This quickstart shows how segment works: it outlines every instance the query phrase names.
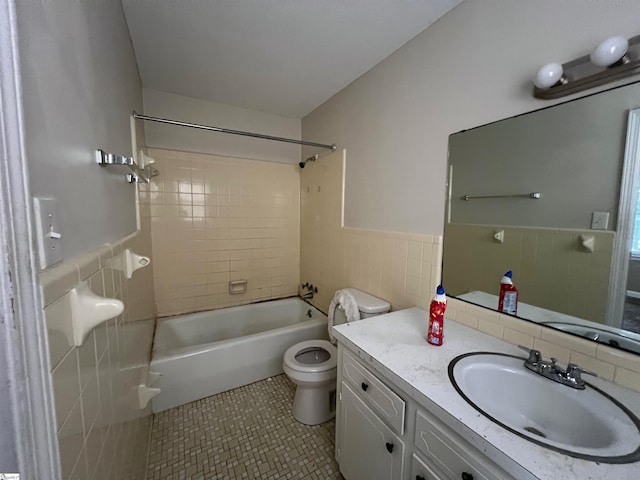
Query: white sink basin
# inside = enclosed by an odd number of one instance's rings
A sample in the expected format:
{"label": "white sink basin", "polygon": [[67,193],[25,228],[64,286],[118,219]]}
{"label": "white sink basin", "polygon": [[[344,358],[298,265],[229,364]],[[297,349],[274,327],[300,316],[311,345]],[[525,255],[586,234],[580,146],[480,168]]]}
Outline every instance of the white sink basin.
{"label": "white sink basin", "polygon": [[585,390],[579,390],[557,383],[526,369],[522,358],[500,354],[484,353],[474,353],[458,357],[449,364],[449,376],[456,390],[478,411],[496,423],[514,433],[535,443],[575,457],[607,463],[627,463],[640,460],[640,421],[623,406],[600,390],[588,384]]}

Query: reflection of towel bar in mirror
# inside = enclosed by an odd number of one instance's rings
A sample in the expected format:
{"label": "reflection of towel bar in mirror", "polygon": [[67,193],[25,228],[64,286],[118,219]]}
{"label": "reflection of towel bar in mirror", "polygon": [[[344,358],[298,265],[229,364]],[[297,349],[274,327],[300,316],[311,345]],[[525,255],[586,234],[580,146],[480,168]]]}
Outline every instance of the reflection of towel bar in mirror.
{"label": "reflection of towel bar in mirror", "polygon": [[502,198],[514,198],[518,197],[522,198],[541,199],[541,192],[531,192],[533,193],[523,194],[499,195],[465,195],[460,198],[463,200],[468,201],[474,199]]}

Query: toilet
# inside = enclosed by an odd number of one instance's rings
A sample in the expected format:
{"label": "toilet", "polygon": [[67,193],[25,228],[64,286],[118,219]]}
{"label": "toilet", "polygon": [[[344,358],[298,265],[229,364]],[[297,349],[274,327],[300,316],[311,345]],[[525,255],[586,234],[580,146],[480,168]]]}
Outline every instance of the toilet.
{"label": "toilet", "polygon": [[[283,360],[283,369],[288,378],[297,385],[292,408],[292,412],[295,419],[304,424],[313,425],[324,423],[335,416],[335,398],[337,371],[337,349],[331,342],[324,340],[309,340],[295,344],[286,351]],[[391,307],[388,302],[354,288],[348,288],[343,290],[352,295],[358,308],[361,319],[367,318],[389,312]],[[338,325],[347,322],[347,316],[343,307],[338,303],[333,313],[334,324]],[[329,337],[334,341],[330,326]]]}

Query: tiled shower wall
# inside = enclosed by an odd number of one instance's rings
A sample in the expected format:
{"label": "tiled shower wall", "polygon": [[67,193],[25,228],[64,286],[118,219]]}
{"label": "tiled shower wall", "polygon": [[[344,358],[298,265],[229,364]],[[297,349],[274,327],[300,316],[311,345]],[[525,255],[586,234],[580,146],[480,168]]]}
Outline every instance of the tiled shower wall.
{"label": "tiled shower wall", "polygon": [[[478,290],[498,295],[499,281],[506,270],[512,270],[519,293],[519,300],[551,310],[601,323],[605,321],[614,237],[613,231],[578,230],[488,225],[447,224],[445,228],[444,259],[447,266],[443,280],[445,287],[456,295]],[[587,251],[581,246],[580,239],[582,235],[595,238],[593,251]],[[492,236],[499,231],[503,232],[503,243],[496,241]]]}
{"label": "tiled shower wall", "polygon": [[[155,159],[160,175],[153,179],[147,190],[141,190],[141,202],[149,201],[153,249],[155,289],[158,315],[163,316],[218,308],[295,295],[299,278],[299,234],[300,228],[299,167],[295,165],[149,148],[149,155]],[[247,293],[231,295],[227,292],[229,281],[247,279]]]}
{"label": "tiled shower wall", "polygon": [[[306,166],[301,175],[301,282],[311,282],[319,288],[312,302],[326,312],[336,289],[347,287],[355,287],[389,301],[394,310],[415,306],[427,309],[441,275],[442,237],[437,236],[368,231],[342,227],[342,214],[345,152],[336,152]],[[556,357],[560,363],[573,362],[597,373],[602,377],[640,392],[640,356],[631,354],[516,318],[450,298],[448,302],[446,317],[516,345],[522,345],[540,350],[545,357]]]}
{"label": "tiled shower wall", "polygon": [[[41,273],[40,280],[47,329],[63,479],[91,480],[104,480],[112,478],[132,479],[143,478],[151,420],[149,408],[139,410],[133,390],[140,382],[148,367],[154,325],[153,312],[153,288],[142,284],[150,282],[152,265],[136,272],[130,281],[114,266],[114,262],[127,247],[144,256],[149,251],[148,236],[141,232],[77,258],[72,259]],[[86,281],[96,295],[123,300],[125,307],[123,314],[102,324],[90,332],[81,347],[75,347],[69,334],[70,316],[70,290]]]}

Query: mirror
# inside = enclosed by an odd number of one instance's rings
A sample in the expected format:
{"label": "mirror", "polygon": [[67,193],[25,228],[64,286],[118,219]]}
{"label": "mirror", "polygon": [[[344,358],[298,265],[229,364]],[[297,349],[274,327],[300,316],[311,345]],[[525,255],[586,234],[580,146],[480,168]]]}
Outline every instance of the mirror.
{"label": "mirror", "polygon": [[483,126],[449,135],[449,182],[443,253],[443,283],[448,295],[497,311],[501,277],[511,269],[518,291],[518,317],[640,354],[640,212],[636,212],[638,181],[638,148],[632,147],[625,160],[629,112],[640,107],[640,84],[635,83]]}

